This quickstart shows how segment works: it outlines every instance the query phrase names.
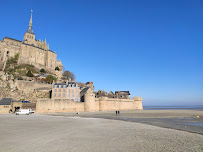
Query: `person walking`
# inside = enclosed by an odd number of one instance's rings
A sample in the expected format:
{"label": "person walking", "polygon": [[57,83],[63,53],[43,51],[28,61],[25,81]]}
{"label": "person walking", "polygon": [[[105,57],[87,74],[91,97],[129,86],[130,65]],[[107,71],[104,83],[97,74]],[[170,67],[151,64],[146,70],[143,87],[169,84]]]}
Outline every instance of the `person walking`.
{"label": "person walking", "polygon": [[118,115],[120,115],[120,111],[118,111]]}
{"label": "person walking", "polygon": [[117,116],[117,112],[116,110],[116,114]]}

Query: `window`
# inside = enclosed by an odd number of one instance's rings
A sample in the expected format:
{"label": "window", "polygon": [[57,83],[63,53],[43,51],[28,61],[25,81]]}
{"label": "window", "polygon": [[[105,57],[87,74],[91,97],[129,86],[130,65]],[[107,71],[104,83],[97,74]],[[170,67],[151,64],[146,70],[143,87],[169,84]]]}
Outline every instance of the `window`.
{"label": "window", "polygon": [[63,93],[63,97],[65,97],[65,93]]}
{"label": "window", "polygon": [[27,37],[28,38],[29,38],[28,34]]}
{"label": "window", "polygon": [[78,92],[78,89],[76,89],[76,92]]}
{"label": "window", "polygon": [[57,92],[57,89],[55,89],[55,92]]}
{"label": "window", "polygon": [[74,93],[72,93],[72,97],[74,97]]}
{"label": "window", "polygon": [[76,96],[78,96],[78,93],[76,93]]}
{"label": "window", "polygon": [[70,94],[69,92],[69,96],[70,98]]}
{"label": "window", "polygon": [[72,92],[74,92],[74,89],[72,89]]}
{"label": "window", "polygon": [[59,89],[59,92],[61,92],[61,89]]}
{"label": "window", "polygon": [[69,92],[72,92],[70,90],[69,88]]}
{"label": "window", "polygon": [[55,98],[56,97],[56,93],[54,93]]}
{"label": "window", "polygon": [[65,92],[65,89],[63,89],[63,92]]}
{"label": "window", "polygon": [[61,93],[59,93],[59,98],[61,95]]}
{"label": "window", "polygon": [[59,88],[61,88],[61,85],[59,85]]}

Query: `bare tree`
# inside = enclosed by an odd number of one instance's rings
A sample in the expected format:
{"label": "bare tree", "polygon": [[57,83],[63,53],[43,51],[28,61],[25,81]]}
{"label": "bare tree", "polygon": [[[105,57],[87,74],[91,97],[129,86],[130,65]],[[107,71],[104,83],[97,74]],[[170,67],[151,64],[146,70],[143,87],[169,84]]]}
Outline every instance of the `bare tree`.
{"label": "bare tree", "polygon": [[76,79],[76,75],[75,77],[74,73],[71,72],[67,70],[65,71],[64,71],[63,75],[64,79],[68,79],[71,78],[71,80],[75,80]]}

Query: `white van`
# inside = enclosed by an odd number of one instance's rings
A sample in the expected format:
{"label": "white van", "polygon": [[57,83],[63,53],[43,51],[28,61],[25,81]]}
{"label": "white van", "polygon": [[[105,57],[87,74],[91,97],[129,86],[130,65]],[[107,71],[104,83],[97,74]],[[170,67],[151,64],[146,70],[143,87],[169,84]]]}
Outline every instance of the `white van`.
{"label": "white van", "polygon": [[29,115],[29,109],[19,109],[17,113],[16,111],[16,115],[24,114]]}
{"label": "white van", "polygon": [[29,109],[29,114],[33,114],[35,111],[31,109]]}

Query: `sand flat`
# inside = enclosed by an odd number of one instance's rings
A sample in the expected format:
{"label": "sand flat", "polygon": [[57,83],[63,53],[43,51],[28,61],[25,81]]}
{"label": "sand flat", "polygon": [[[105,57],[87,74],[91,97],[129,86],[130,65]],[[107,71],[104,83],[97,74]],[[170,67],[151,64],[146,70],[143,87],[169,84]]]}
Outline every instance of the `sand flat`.
{"label": "sand flat", "polygon": [[158,127],[150,125],[116,120],[96,118],[82,118],[78,117],[72,118],[72,116],[56,116],[35,114],[33,115],[22,115],[18,116],[14,115],[0,115],[0,151],[12,152],[13,151],[21,152],[26,151],[34,152],[49,151],[65,152],[70,151],[94,152],[101,151],[154,151],[185,151],[183,152],[199,151],[203,151],[203,135],[176,130]]}

